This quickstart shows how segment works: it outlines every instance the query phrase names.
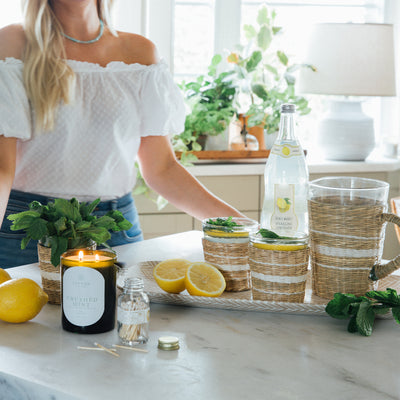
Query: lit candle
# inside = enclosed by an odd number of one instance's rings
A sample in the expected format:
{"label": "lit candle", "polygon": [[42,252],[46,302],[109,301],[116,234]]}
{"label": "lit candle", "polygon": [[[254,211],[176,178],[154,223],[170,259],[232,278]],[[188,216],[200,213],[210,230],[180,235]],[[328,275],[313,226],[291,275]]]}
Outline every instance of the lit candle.
{"label": "lit candle", "polygon": [[101,333],[114,329],[115,321],[116,286],[116,270],[115,263],[117,259],[115,253],[105,250],[69,250],[61,256],[61,261],[62,323],[63,328],[68,331],[80,333]]}

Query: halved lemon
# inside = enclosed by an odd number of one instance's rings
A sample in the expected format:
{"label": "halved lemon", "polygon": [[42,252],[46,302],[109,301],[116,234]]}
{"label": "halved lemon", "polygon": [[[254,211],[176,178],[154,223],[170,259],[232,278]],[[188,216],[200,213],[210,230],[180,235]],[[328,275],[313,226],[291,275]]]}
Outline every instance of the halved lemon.
{"label": "halved lemon", "polygon": [[187,260],[183,259],[175,258],[177,259],[170,259],[163,261],[156,265],[153,271],[153,276],[160,288],[164,290],[169,293],[173,293],[177,294],[185,290],[185,279],[186,271],[191,262]]}
{"label": "halved lemon", "polygon": [[188,292],[192,295],[197,296],[218,297],[223,293],[226,287],[226,282],[221,272],[211,264],[203,262],[195,262],[190,264],[186,272],[185,284]]}
{"label": "halved lemon", "polygon": [[207,235],[215,237],[247,237],[249,236],[249,232],[245,231],[246,232],[228,232],[221,230],[214,229],[212,230],[206,230],[203,232]]}
{"label": "halved lemon", "polygon": [[257,243],[253,243],[252,245],[257,248],[269,250],[286,251],[294,251],[303,249],[308,246],[305,244],[298,245],[298,244],[289,245],[283,244],[277,244]]}

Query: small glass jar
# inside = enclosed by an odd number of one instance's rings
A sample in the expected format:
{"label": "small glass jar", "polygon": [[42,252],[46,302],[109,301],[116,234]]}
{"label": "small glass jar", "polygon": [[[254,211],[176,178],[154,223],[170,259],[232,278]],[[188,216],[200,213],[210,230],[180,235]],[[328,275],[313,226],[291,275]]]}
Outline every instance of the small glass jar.
{"label": "small glass jar", "polygon": [[204,257],[205,261],[216,266],[220,270],[224,277],[226,282],[226,291],[237,292],[251,289],[250,271],[248,263],[248,246],[250,233],[258,230],[258,222],[247,218],[234,218],[230,219],[238,225],[230,227],[220,225],[210,224],[208,219],[203,220],[203,227],[204,237],[202,241]]}
{"label": "small glass jar", "polygon": [[251,272],[252,288],[253,300],[275,301],[294,302],[299,303],[304,302],[309,257],[308,236],[305,234],[300,234],[292,238],[266,238],[261,236],[260,233],[250,234],[249,259],[249,264]]}
{"label": "small glass jar", "polygon": [[117,329],[120,340],[124,345],[132,346],[137,344],[146,343],[148,340],[148,329],[150,314],[149,298],[143,289],[144,289],[143,279],[139,278],[125,278],[123,291],[118,298],[117,321]]}

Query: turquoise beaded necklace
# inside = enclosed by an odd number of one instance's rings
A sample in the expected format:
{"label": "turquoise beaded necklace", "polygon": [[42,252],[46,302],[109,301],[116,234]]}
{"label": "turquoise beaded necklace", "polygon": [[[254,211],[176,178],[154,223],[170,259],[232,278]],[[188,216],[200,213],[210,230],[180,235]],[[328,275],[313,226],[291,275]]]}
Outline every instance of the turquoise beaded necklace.
{"label": "turquoise beaded necklace", "polygon": [[91,40],[85,41],[79,40],[71,37],[62,32],[61,33],[64,37],[76,43],[85,44],[90,44],[96,42],[102,37],[104,30],[104,24],[102,20],[100,18],[100,31],[97,37]]}

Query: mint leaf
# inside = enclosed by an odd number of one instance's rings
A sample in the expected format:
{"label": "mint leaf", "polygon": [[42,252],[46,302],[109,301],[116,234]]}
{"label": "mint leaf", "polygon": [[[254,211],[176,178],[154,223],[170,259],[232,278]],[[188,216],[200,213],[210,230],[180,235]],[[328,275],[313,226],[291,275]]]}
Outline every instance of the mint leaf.
{"label": "mint leaf", "polygon": [[64,237],[53,237],[51,243],[51,261],[53,266],[57,267],[59,264],[61,255],[67,250],[68,246],[68,239]]}
{"label": "mint leaf", "polygon": [[91,227],[92,223],[89,221],[82,221],[78,223],[75,226],[76,230],[84,230],[90,227]]}
{"label": "mint leaf", "polygon": [[21,248],[22,250],[26,248],[26,247],[30,241],[30,237],[27,236],[25,237],[21,240]]}
{"label": "mint leaf", "polygon": [[398,307],[392,307],[392,314],[395,320],[399,325],[400,323],[400,306],[396,306]]}
{"label": "mint leaf", "polygon": [[67,229],[66,223],[67,219],[65,217],[61,217],[61,218],[54,222],[54,226],[57,232],[59,233]]}
{"label": "mint leaf", "polygon": [[43,237],[47,235],[48,231],[47,229],[47,225],[46,221],[40,218],[35,218],[27,229],[26,232],[27,232],[27,236],[34,240],[39,240]]}
{"label": "mint leaf", "polygon": [[361,302],[356,318],[356,322],[359,333],[364,336],[370,336],[372,333],[373,326],[375,319],[375,314],[372,306],[370,301],[366,300]]}
{"label": "mint leaf", "polygon": [[54,205],[56,210],[60,216],[63,216],[75,222],[80,222],[82,219],[81,214],[80,216],[79,210],[76,206],[76,203],[73,201],[77,199],[72,199],[71,202],[65,199],[55,199]]}
{"label": "mint leaf", "polygon": [[366,293],[367,297],[371,298],[383,303],[388,304],[392,306],[400,305],[400,296],[398,295],[396,290],[387,287],[386,291],[371,291]]}
{"label": "mint leaf", "polygon": [[356,295],[348,294],[336,293],[331,301],[326,306],[325,310],[331,317],[339,319],[347,319],[351,315],[356,314],[358,306],[357,303],[362,301]]}
{"label": "mint leaf", "polygon": [[347,328],[348,332],[352,333],[356,333],[358,330],[357,324],[356,321],[356,315],[353,315],[350,319],[349,323]]}
{"label": "mint leaf", "polygon": [[101,217],[94,222],[94,225],[98,227],[103,227],[107,229],[112,229],[117,226],[113,218],[109,216],[106,215]]}

